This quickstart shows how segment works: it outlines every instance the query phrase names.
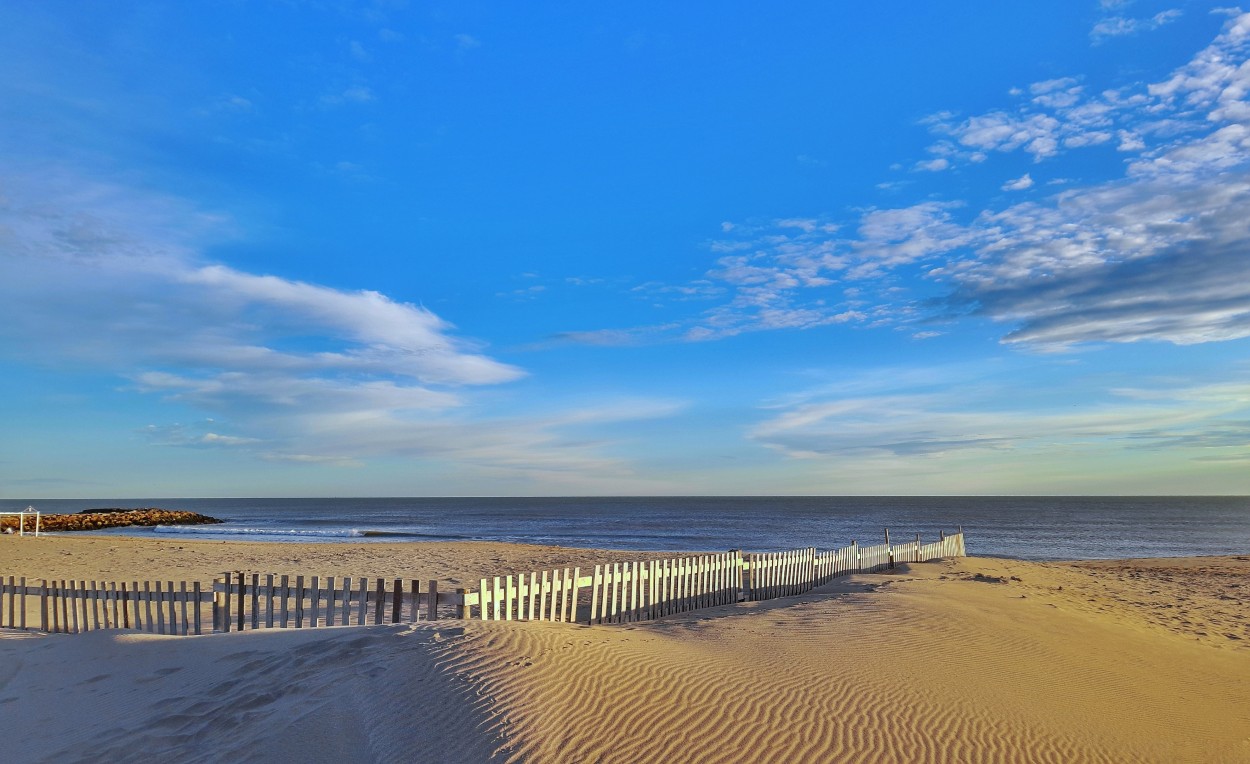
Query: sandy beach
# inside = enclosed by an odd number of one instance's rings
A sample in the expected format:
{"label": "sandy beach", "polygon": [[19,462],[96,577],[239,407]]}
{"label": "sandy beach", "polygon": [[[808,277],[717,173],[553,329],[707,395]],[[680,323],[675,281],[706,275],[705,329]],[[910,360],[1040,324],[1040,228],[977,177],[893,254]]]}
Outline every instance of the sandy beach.
{"label": "sandy beach", "polygon": [[[1250,556],[1058,563],[972,558],[902,566],[891,573],[853,575],[799,597],[708,609],[649,623],[592,627],[551,623],[441,621],[408,625],[234,633],[182,638],[113,631],[47,636],[9,632],[0,639],[0,716],[6,723],[6,761],[396,761],[736,761],[1021,761],[1250,762]],[[209,581],[222,570],[436,578],[450,584],[488,574],[637,558],[636,554],[489,543],[371,544],[275,544],[59,536],[37,539],[0,538],[1,574],[109,580],[114,577]]]}

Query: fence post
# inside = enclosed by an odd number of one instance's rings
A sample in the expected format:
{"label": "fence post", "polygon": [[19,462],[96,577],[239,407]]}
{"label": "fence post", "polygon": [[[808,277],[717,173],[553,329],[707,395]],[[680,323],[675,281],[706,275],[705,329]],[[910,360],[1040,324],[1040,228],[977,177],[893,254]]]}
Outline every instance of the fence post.
{"label": "fence post", "polygon": [[231,591],[231,574],[228,572],[224,572],[221,580],[223,585],[220,612],[221,620],[215,630],[228,633],[231,629],[230,597]]}
{"label": "fence post", "polygon": [[[432,579],[428,581],[427,604],[427,620],[432,621],[437,620],[438,582],[437,580]],[[467,613],[461,617],[467,618]],[[462,590],[457,590],[458,594]]]}
{"label": "fence post", "polygon": [[893,548],[890,542],[890,538],[888,528],[885,528],[885,543],[887,548],[888,560],[887,565],[889,569],[894,569],[895,564]]}
{"label": "fence post", "polygon": [[455,591],[459,598],[457,606],[457,619],[466,620],[470,617],[469,607],[467,603],[467,598],[468,590],[464,588],[457,588]]}
{"label": "fence post", "polygon": [[238,596],[237,603],[237,630],[241,632],[244,630],[245,622],[245,601],[246,591],[244,575],[242,571],[237,571]]}

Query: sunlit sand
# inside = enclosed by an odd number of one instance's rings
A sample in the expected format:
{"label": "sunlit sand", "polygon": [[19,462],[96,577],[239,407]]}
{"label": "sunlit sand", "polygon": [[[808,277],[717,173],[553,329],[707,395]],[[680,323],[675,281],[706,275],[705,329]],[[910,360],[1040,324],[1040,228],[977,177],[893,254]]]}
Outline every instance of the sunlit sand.
{"label": "sunlit sand", "polygon": [[[625,627],[477,621],[166,637],[114,631],[36,637],[10,632],[0,639],[0,709],[13,734],[5,744],[12,761],[139,761],[159,757],[180,761],[709,761],[1250,761],[1250,620],[1243,593],[1250,588],[1250,557],[1075,563],[1040,563],[974,558],[902,566],[892,573],[853,575],[799,597],[714,608]],[[555,562],[628,558],[629,554],[502,544],[404,544],[402,560],[381,544],[281,545],[63,537],[0,541],[7,567],[16,574],[106,579],[128,558],[127,577],[208,577],[225,568],[464,577],[524,570]]]}

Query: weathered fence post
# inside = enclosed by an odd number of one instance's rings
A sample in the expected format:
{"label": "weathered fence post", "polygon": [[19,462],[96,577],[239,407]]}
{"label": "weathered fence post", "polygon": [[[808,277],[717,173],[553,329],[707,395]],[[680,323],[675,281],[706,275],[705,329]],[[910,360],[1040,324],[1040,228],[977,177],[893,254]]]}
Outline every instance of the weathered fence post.
{"label": "weathered fence post", "polygon": [[245,603],[246,589],[244,575],[242,571],[237,571],[238,598],[236,603],[237,609],[237,630],[241,632],[244,630],[245,622]]}
{"label": "weathered fence post", "polygon": [[887,565],[889,569],[894,569],[895,564],[893,548],[890,542],[888,526],[885,530],[885,544],[887,548],[888,560]]}

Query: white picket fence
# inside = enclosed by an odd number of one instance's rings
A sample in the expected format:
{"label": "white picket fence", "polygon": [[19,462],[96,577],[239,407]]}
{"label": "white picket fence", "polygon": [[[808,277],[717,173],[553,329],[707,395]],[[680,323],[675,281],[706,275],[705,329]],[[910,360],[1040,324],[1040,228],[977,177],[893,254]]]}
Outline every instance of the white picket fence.
{"label": "white picket fence", "polygon": [[598,565],[586,576],[578,567],[482,578],[476,590],[439,591],[437,581],[429,580],[423,590],[417,580],[224,573],[205,591],[198,582],[152,582],[40,581],[37,585],[12,576],[0,580],[0,627],[68,633],[117,628],[175,635],[202,634],[207,623],[213,632],[399,623],[448,618],[491,620],[540,620],[594,624],[637,622],[704,608],[797,595],[846,574],[881,571],[895,565],[966,555],[963,529],[932,542],[889,543],[867,546],[852,545],[819,553],[815,548],[769,553],[726,553]]}

